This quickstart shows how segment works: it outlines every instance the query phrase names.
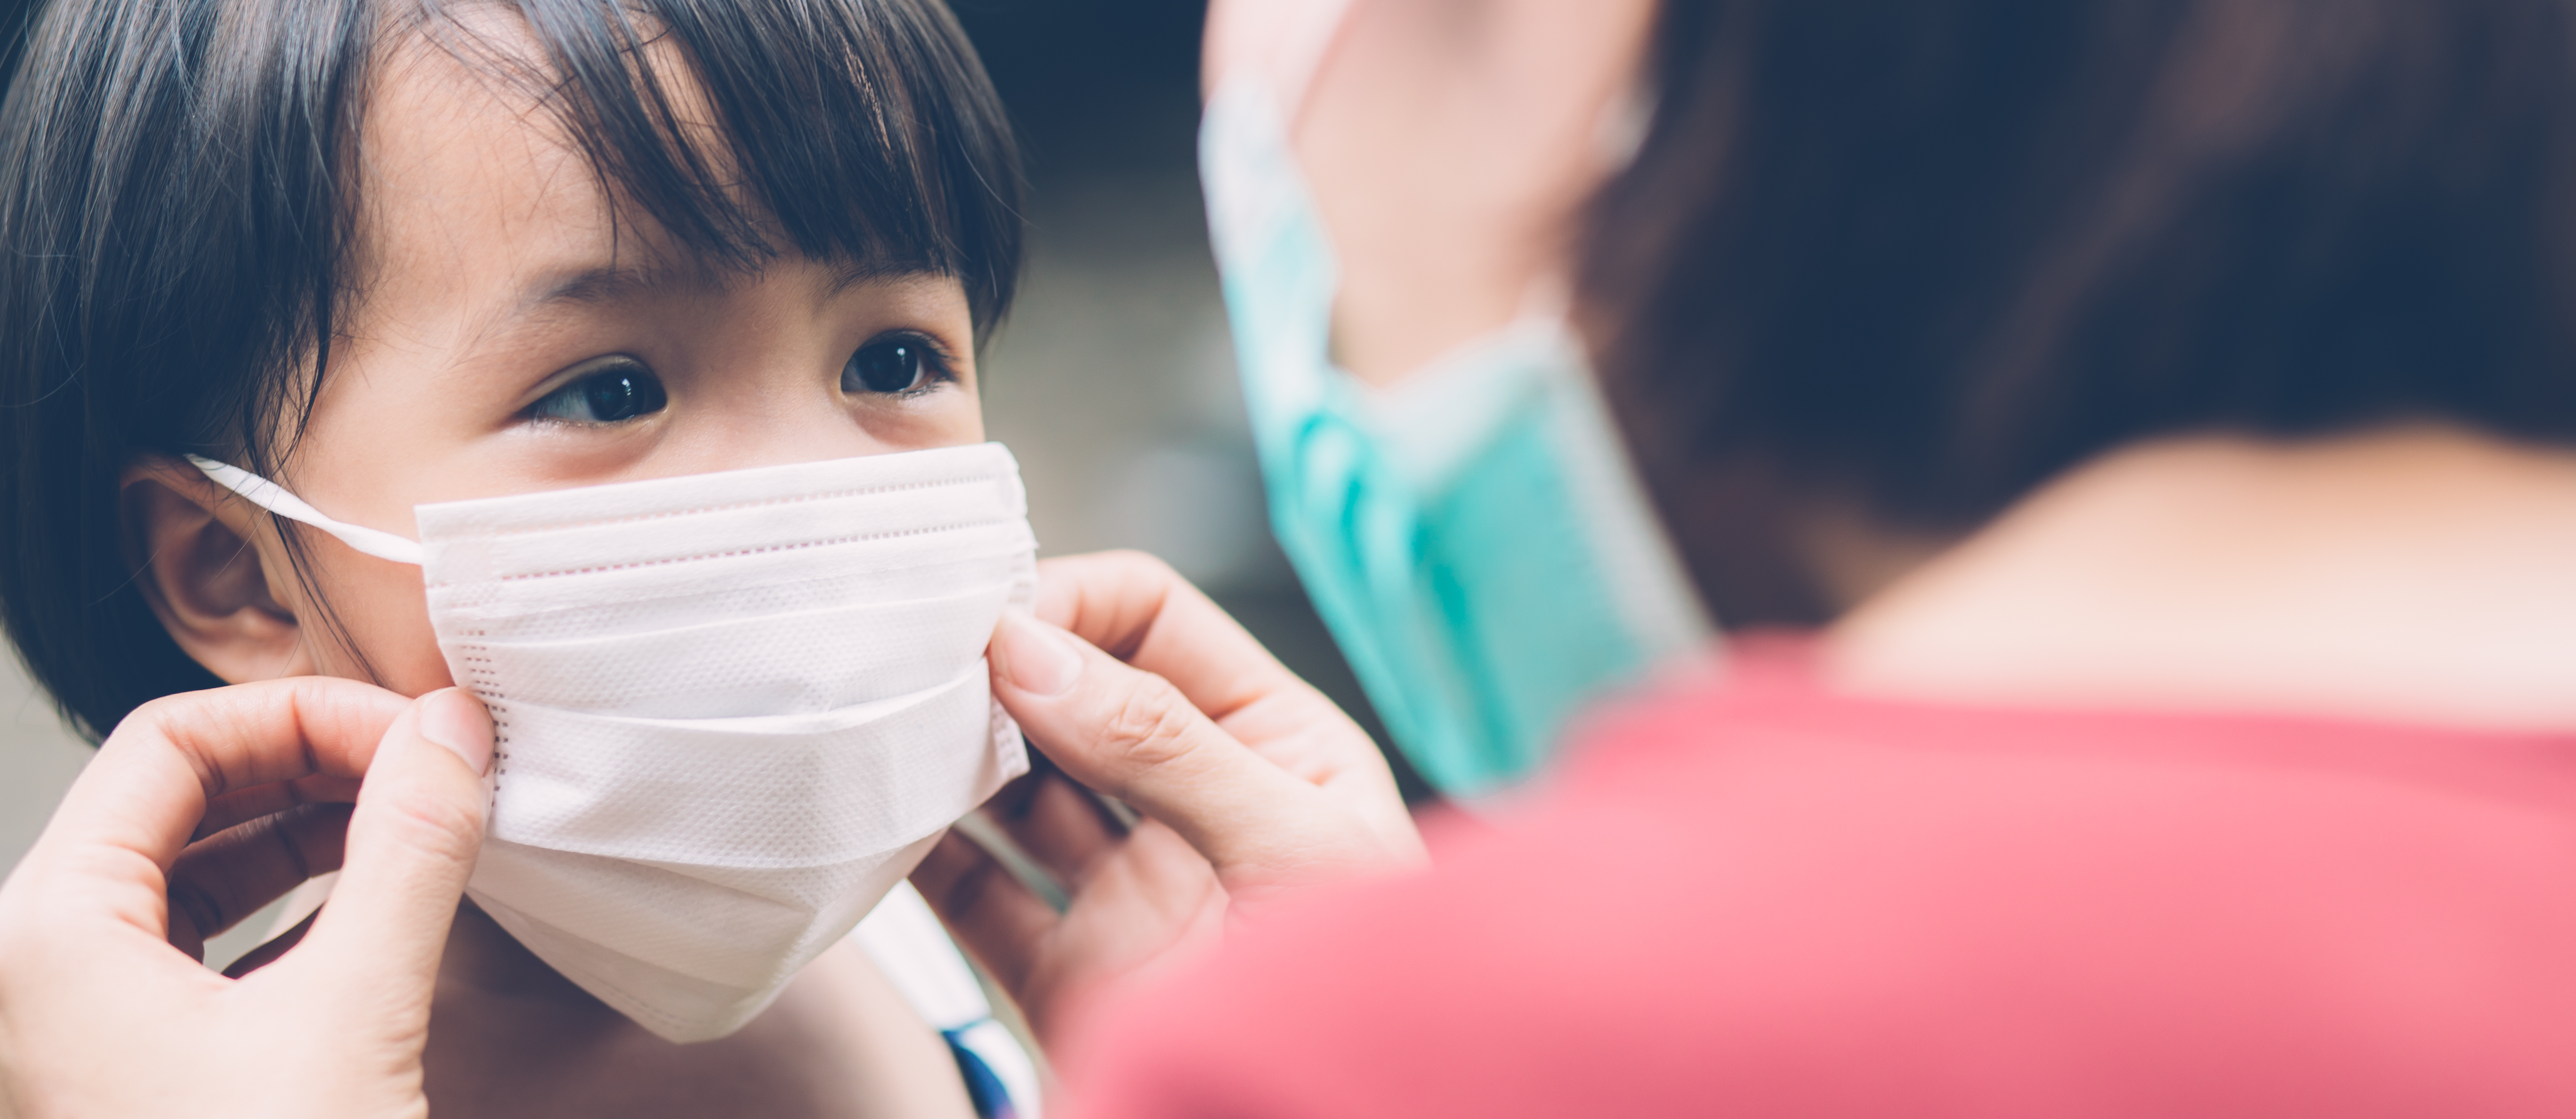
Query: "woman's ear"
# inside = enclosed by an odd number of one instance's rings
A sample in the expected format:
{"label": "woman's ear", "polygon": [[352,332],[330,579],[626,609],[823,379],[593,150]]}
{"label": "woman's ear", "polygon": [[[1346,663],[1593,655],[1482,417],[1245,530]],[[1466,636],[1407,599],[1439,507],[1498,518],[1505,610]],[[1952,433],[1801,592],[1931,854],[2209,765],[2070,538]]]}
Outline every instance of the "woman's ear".
{"label": "woman's ear", "polygon": [[185,461],[161,455],[144,455],[128,467],[121,480],[121,506],[141,588],[163,625],[186,654],[226,683],[241,683],[314,672],[295,613],[284,605],[269,576],[284,557],[263,555],[263,536],[274,546],[274,536],[260,531],[261,510],[227,492]]}

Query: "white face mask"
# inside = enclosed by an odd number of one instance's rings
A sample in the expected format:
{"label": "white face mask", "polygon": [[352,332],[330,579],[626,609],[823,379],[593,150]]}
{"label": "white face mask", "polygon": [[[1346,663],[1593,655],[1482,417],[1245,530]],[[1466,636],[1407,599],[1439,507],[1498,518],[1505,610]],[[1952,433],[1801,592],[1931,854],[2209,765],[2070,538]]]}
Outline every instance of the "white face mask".
{"label": "white face mask", "polygon": [[316,526],[369,554],[422,565],[432,624],[454,679],[489,705],[498,730],[491,828],[468,895],[537,956],[613,1007],[674,1042],[721,1038],[757,1015],[801,967],[848,932],[924,855],[941,831],[1028,767],[1017,728],[991,699],[983,650],[1002,610],[1032,603],[1035,547],[1015,460],[997,443],[417,506],[420,542],[335,521],[262,479],[221,463],[192,459],[215,480],[276,513]]}

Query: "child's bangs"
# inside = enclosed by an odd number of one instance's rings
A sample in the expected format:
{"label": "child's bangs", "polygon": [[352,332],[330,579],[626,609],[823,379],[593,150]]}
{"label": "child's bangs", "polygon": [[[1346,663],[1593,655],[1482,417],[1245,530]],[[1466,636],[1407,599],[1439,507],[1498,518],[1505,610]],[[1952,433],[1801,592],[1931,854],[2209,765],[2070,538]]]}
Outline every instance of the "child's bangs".
{"label": "child's bangs", "polygon": [[1010,303],[1020,250],[1019,167],[997,96],[953,18],[936,0],[833,0],[757,3],[734,0],[512,0],[546,57],[543,95],[612,193],[663,227],[674,241],[728,267],[749,269],[784,251],[876,272],[924,272],[957,278],[967,293],[979,340],[999,321]]}

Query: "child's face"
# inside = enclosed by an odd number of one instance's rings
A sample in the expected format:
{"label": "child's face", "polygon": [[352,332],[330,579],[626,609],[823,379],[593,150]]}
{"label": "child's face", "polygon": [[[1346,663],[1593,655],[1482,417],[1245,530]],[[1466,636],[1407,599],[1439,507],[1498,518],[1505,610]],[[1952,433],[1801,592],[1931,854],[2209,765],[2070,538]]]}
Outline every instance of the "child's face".
{"label": "child's face", "polygon": [[[362,139],[361,294],[342,328],[311,422],[279,482],[336,518],[415,537],[414,504],[972,443],[982,440],[968,301],[956,280],[932,275],[871,275],[788,255],[750,276],[705,268],[631,211],[614,212],[585,159],[524,93],[472,70],[435,45],[395,51],[374,88]],[[306,672],[368,675],[317,623],[311,593],[327,600],[378,683],[411,695],[451,683],[428,624],[419,569],[361,555],[316,533],[306,535],[314,586],[300,587],[270,523],[242,503],[216,500],[212,524],[180,479],[135,501],[150,538],[163,617],[190,655],[232,682]],[[224,530],[250,541],[261,567],[254,581],[240,565],[189,575],[171,554],[220,550]],[[507,43],[509,28],[476,28]]]}

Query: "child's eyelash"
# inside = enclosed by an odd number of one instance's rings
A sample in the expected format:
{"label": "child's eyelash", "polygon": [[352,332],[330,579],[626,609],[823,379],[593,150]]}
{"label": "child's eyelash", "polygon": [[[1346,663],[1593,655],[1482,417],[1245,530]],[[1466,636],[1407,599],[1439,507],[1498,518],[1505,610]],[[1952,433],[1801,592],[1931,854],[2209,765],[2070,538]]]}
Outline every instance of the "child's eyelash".
{"label": "child's eyelash", "polygon": [[[887,339],[899,339],[921,347],[929,365],[934,369],[937,381],[954,381],[956,377],[956,361],[953,354],[939,339],[924,333],[913,331],[897,331],[881,337]],[[919,392],[926,391],[933,386],[926,384],[912,391]]]}
{"label": "child's eyelash", "polygon": [[890,341],[898,341],[920,348],[925,374],[919,383],[897,395],[907,399],[922,396],[937,390],[944,384],[954,384],[957,380],[957,364],[950,350],[936,338],[926,333],[909,330],[897,330],[879,336],[869,344]]}
{"label": "child's eyelash", "polygon": [[899,328],[878,333],[859,346],[843,366],[841,384],[843,392],[890,401],[911,400],[958,381],[959,363],[952,351],[926,332]]}

